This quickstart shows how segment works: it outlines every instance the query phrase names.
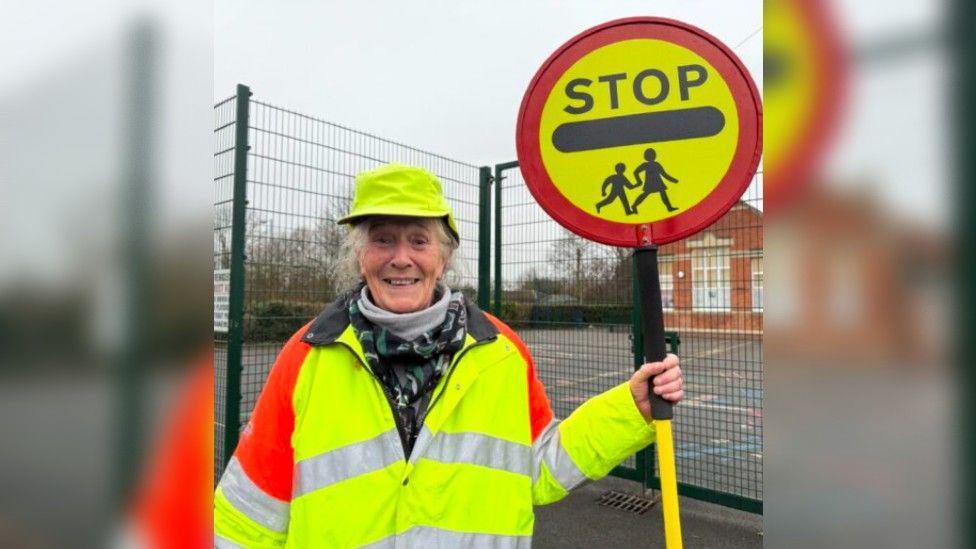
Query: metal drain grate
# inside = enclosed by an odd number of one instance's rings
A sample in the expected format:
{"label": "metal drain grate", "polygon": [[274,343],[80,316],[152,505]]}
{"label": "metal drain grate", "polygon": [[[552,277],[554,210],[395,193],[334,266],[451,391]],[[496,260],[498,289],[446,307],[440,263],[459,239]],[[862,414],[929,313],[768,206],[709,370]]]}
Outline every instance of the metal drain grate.
{"label": "metal drain grate", "polygon": [[597,501],[600,505],[631,512],[637,514],[643,514],[653,506],[655,501],[644,498],[636,495],[619,492],[613,490],[603,493]]}

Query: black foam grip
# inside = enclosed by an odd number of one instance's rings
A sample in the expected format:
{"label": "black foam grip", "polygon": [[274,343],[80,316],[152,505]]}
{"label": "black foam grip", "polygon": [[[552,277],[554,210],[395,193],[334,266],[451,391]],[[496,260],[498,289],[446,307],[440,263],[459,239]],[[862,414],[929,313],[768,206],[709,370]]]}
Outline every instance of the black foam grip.
{"label": "black foam grip", "polygon": [[[637,267],[642,332],[645,363],[662,361],[666,356],[666,350],[663,315],[657,260],[657,246],[649,246],[635,250],[635,259]],[[673,415],[672,404],[653,392],[653,377],[649,382],[652,419],[671,419]]]}

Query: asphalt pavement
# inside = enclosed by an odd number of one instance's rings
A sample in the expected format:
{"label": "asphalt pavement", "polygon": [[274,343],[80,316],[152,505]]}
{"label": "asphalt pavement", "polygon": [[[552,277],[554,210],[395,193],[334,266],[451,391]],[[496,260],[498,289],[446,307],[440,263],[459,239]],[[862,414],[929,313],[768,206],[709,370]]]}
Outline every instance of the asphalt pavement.
{"label": "asphalt pavement", "polygon": [[[533,544],[534,549],[557,548],[616,548],[637,547],[646,548],[665,547],[660,502],[641,514],[600,505],[597,500],[609,489],[641,496],[641,487],[638,483],[613,477],[608,477],[598,482],[587,484],[575,490],[560,502],[536,508],[536,520]],[[759,548],[763,546],[763,524],[761,516],[681,497],[679,503],[681,514],[683,544],[684,548],[734,549]]]}

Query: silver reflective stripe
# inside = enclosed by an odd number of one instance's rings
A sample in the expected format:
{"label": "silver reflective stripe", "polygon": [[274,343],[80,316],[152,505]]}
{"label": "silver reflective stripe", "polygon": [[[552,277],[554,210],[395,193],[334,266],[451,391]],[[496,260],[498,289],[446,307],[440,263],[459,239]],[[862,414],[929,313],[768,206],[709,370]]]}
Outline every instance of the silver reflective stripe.
{"label": "silver reflective stripe", "polygon": [[434,437],[423,458],[445,463],[462,463],[471,464],[508,471],[513,473],[527,476],[531,476],[531,447],[478,433],[441,433]]}
{"label": "silver reflective stripe", "polygon": [[397,430],[393,429],[371,439],[339,448],[298,462],[296,467],[293,497],[296,498],[345,480],[385,468],[403,459],[403,450]]}
{"label": "silver reflective stripe", "polygon": [[426,526],[416,526],[396,537],[396,546],[412,548],[447,547],[462,547],[468,549],[530,549],[532,536],[512,536],[450,531]]}
{"label": "silver reflective stripe", "polygon": [[389,536],[378,541],[361,547],[361,549],[393,549],[397,544],[397,540],[396,536]]}
{"label": "silver reflective stripe", "polygon": [[582,472],[562,446],[559,429],[559,420],[554,419],[540,434],[533,445],[533,483],[537,482],[541,469],[541,463],[544,461],[549,471],[555,479],[565,490],[569,491],[586,481],[588,477]]}
{"label": "silver reflective stripe", "polygon": [[244,549],[243,546],[237,544],[218,535],[214,535],[214,545],[215,549]]}
{"label": "silver reflective stripe", "polygon": [[415,443],[409,460],[411,464],[415,464],[421,455],[425,453],[427,448],[432,441],[432,434],[427,425],[423,425]]}
{"label": "silver reflective stripe", "polygon": [[221,479],[219,486],[224,496],[235,508],[257,524],[275,532],[286,532],[288,528],[290,508],[290,504],[270,496],[253,483],[241,466],[236,457],[232,457]]}

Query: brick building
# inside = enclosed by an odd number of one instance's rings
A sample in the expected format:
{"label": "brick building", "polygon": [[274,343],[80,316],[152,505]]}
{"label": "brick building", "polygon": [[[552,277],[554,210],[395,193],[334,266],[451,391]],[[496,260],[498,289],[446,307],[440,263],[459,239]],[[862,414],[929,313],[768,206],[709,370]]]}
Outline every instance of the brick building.
{"label": "brick building", "polygon": [[659,250],[659,267],[666,328],[684,333],[714,331],[718,330],[761,335],[763,328],[763,212],[741,200],[709,228],[689,238],[661,246]]}

